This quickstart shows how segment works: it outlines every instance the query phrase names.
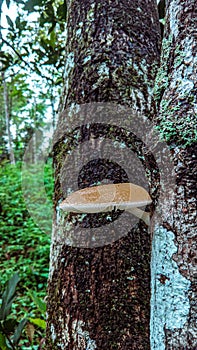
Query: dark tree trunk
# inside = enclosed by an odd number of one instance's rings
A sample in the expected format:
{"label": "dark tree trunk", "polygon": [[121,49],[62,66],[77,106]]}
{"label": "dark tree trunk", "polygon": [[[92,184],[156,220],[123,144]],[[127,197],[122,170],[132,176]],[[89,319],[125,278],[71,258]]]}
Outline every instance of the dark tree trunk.
{"label": "dark tree trunk", "polygon": [[[152,97],[152,91],[159,60],[160,43],[159,24],[156,3],[150,0],[120,1],[101,1],[79,0],[77,1],[68,1],[68,28],[66,48],[67,52],[65,75],[66,83],[61,105],[61,112],[54,140],[54,160],[56,172],[54,225],[51,249],[51,263],[48,290],[48,321],[46,343],[47,350],[54,349],[97,349],[101,350],[106,349],[149,349],[150,293],[150,260],[151,246],[150,233],[141,219],[134,227],[125,226],[126,234],[109,244],[92,248],[74,244],[74,237],[70,237],[70,246],[67,243],[58,223],[69,224],[70,230],[82,220],[82,225],[95,225],[96,220],[105,220],[95,215],[80,219],[72,214],[59,219],[59,203],[65,196],[62,186],[67,169],[65,163],[68,155],[73,151],[75,138],[80,142],[86,141],[94,143],[93,152],[103,148],[102,136],[106,133],[113,140],[124,141],[128,148],[132,141],[118,128],[120,134],[116,135],[116,128],[109,129],[98,124],[84,126],[78,129],[78,136],[67,132],[67,126],[73,119],[73,126],[81,104],[96,103],[90,108],[90,112],[100,109],[98,102],[114,102],[117,106],[124,105],[140,113],[146,118],[152,118],[155,111],[155,104]],[[80,175],[79,187],[89,186],[97,180],[103,181],[106,177],[106,170],[110,163],[108,159],[103,163],[96,157],[86,173]],[[113,171],[106,179],[111,182],[128,182],[127,174]],[[135,139],[133,147],[138,158],[141,151],[137,152],[138,141]],[[110,124],[105,113],[105,122]],[[149,177],[149,187],[153,184]],[[148,160],[144,167],[149,167]],[[72,163],[73,168],[79,164]],[[81,119],[81,125],[86,123]],[[73,183],[77,180],[73,178]]]}

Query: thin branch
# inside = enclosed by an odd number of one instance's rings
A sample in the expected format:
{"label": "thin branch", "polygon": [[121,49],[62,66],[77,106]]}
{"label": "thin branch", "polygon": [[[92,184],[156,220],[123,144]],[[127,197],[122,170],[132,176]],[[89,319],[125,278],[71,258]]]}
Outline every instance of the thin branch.
{"label": "thin branch", "polygon": [[2,38],[2,40],[5,44],[11,48],[20,59],[20,60],[26,64],[30,69],[32,69],[29,63],[23,59],[23,58],[17,50],[6,40]]}
{"label": "thin branch", "polygon": [[[11,48],[20,59],[24,64],[25,62],[25,66],[26,64],[32,72],[35,72],[35,69],[33,69],[29,63],[30,62],[28,62],[25,60],[24,59],[18,51],[6,40],[2,38],[3,43],[4,43]],[[38,68],[36,68],[39,72],[39,74],[43,79],[47,79],[47,81],[50,80],[53,84],[54,82],[52,78],[51,80],[51,78],[44,75],[40,72]]]}

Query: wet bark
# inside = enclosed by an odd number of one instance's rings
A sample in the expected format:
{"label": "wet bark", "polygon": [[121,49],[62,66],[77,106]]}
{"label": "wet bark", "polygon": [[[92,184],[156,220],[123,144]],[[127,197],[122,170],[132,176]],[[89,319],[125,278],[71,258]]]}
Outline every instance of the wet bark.
{"label": "wet bark", "polygon": [[[152,1],[101,1],[81,0],[79,1],[68,1],[67,48],[65,75],[66,83],[61,104],[61,112],[54,140],[54,161],[56,170],[54,227],[51,248],[51,263],[48,290],[48,321],[46,343],[47,350],[58,349],[149,349],[150,293],[150,263],[151,241],[147,227],[141,220],[133,227],[126,227],[127,234],[102,247],[84,248],[66,244],[58,226],[59,215],[58,204],[64,197],[61,186],[63,181],[61,177],[66,171],[65,160],[76,145],[92,139],[93,151],[103,148],[101,136],[106,134],[114,141],[124,141],[127,147],[131,146],[138,158],[140,154],[138,140],[131,140],[122,128],[103,126],[96,124],[84,126],[78,129],[77,137],[66,131],[69,118],[76,120],[76,112],[80,105],[87,103],[111,102],[130,107],[135,111],[142,113],[145,118],[153,118],[155,111],[155,103],[152,97],[154,81],[159,61],[160,45],[159,24],[156,4]],[[80,174],[78,181],[79,188],[90,185],[97,181],[124,182],[132,181],[118,164],[111,166],[110,161],[96,158]],[[94,228],[98,220],[100,228],[107,218],[95,215],[82,220],[82,226]],[[147,157],[144,162],[145,172],[155,159]],[[147,180],[150,189],[156,179],[148,172],[149,176]],[[74,215],[70,215],[65,218],[64,224],[74,225],[72,221]],[[79,218],[74,217],[75,225],[79,225]],[[113,213],[112,220],[116,218],[120,213]],[[78,143],[74,142],[75,137]],[[78,165],[73,163],[73,167]]]}

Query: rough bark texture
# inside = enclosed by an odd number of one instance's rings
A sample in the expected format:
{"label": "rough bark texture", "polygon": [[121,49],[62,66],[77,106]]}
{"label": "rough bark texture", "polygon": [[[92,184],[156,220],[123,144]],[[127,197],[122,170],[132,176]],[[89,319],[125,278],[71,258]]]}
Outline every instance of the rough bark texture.
{"label": "rough bark texture", "polygon": [[[120,105],[125,105],[139,111],[151,119],[156,108],[151,95],[159,58],[159,25],[156,4],[153,0],[117,1],[77,0],[68,2],[68,15],[67,54],[65,73],[66,85],[62,100],[62,111],[57,128],[57,139],[54,146],[55,165],[56,169],[55,202],[56,209],[51,249],[51,268],[48,289],[48,322],[46,344],[47,350],[62,349],[72,350],[77,349],[110,349],[146,349],[150,348],[149,338],[150,302],[150,255],[151,247],[150,236],[146,226],[140,221],[133,229],[127,228],[128,234],[124,237],[111,244],[93,249],[77,248],[66,245],[56,225],[58,213],[57,209],[59,201],[62,199],[60,174],[63,168],[67,152],[73,149],[74,145],[65,146],[67,138],[73,139],[72,135],[66,135],[66,122],[64,110],[71,106],[74,111],[81,104],[89,102],[114,102]],[[90,165],[85,174],[81,174],[78,182],[80,187],[89,186],[96,180],[102,180],[106,178],[112,182],[129,182],[128,176],[117,167],[110,169],[110,163],[106,160],[103,165],[97,160]],[[121,138],[121,132],[116,135],[116,130],[109,131],[96,124],[95,127],[87,127],[81,128],[78,140],[89,140],[91,134],[96,141],[100,135],[108,132],[112,139],[117,136]],[[95,216],[85,220],[84,225],[95,225]],[[129,142],[124,134],[125,143]],[[102,142],[96,146],[102,148]],[[66,221],[72,220],[72,214]],[[106,169],[110,170],[106,175]]]}
{"label": "rough bark texture", "polygon": [[[81,104],[86,102],[111,101],[131,106],[150,113],[151,95],[151,90],[153,83],[158,62],[159,52],[160,46],[156,7],[154,1],[146,1],[146,3],[139,1],[91,1],[69,1],[68,8],[68,35],[67,46],[68,52],[65,73],[67,79],[67,83],[64,94],[65,98],[63,104],[63,108],[67,107],[73,102]],[[144,11],[144,5],[148,11]]]}
{"label": "rough bark texture", "polygon": [[160,350],[168,349],[175,350],[197,349],[197,325],[196,321],[197,309],[197,289],[196,284],[197,270],[196,266],[197,258],[196,251],[197,233],[196,216],[196,202],[197,194],[196,188],[197,166],[197,135],[196,131],[197,113],[197,39],[196,35],[197,19],[197,8],[195,0],[174,0],[167,3],[166,25],[162,50],[161,67],[158,72],[156,84],[156,97],[159,108],[159,112],[157,120],[158,126],[164,138],[168,141],[173,157],[176,184],[174,190],[174,200],[172,205],[166,205],[163,209],[163,222],[155,228],[153,245],[152,274],[152,306],[151,335],[152,345],[151,349]]}

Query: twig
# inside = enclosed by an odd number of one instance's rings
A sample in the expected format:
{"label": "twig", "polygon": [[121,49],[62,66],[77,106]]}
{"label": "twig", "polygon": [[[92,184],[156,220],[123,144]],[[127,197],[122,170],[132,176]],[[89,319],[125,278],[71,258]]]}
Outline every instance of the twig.
{"label": "twig", "polygon": [[[11,48],[20,59],[23,63],[29,67],[31,71],[35,72],[35,68],[34,70],[29,63],[28,61],[27,63],[26,59],[25,61],[19,52],[6,40],[2,38],[1,38],[3,43],[4,43]],[[42,74],[39,70],[39,75],[43,78],[48,80],[46,81],[50,80],[53,84],[54,83],[53,79],[52,79],[49,77],[42,75]]]}

